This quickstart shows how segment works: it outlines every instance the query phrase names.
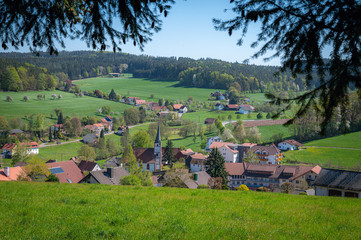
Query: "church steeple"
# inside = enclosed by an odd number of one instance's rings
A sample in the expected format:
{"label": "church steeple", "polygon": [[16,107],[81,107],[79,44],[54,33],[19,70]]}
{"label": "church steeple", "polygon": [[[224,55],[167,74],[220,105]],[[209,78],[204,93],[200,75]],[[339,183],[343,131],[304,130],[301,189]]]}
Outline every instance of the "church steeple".
{"label": "church steeple", "polygon": [[156,138],[154,143],[154,147],[155,163],[155,171],[159,171],[161,170],[162,154],[161,138],[160,131],[160,125],[158,120],[158,128]]}

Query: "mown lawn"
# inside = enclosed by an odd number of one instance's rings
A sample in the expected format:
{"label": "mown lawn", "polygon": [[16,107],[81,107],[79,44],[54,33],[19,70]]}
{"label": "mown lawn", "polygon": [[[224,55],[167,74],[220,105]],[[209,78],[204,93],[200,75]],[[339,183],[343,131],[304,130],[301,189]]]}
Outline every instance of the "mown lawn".
{"label": "mown lawn", "polygon": [[228,121],[228,116],[230,115],[232,116],[232,120],[238,120],[236,116],[240,116],[242,121],[243,120],[252,120],[257,119],[257,113],[252,113],[250,118],[249,119],[247,114],[236,114],[235,111],[218,111],[204,110],[205,109],[194,112],[189,112],[182,115],[182,119],[185,119],[193,121],[199,123],[204,123],[205,119],[208,118],[217,118],[218,116],[226,118],[225,119],[221,121]]}
{"label": "mown lawn", "polygon": [[[104,117],[96,111],[103,106],[110,106],[113,112],[118,112],[120,115],[126,108],[130,107],[129,105],[92,97],[75,97],[75,95],[70,93],[59,91],[30,91],[28,92],[0,92],[0,116],[4,116],[8,119],[15,118],[23,118],[26,114],[30,115],[40,113],[44,115],[47,124],[55,123],[56,118],[50,119],[51,115],[55,116],[54,108],[59,108],[63,110],[63,116],[77,116],[81,117],[86,116],[95,116],[99,118]],[[37,100],[37,94],[46,94],[46,100]],[[63,99],[58,99],[52,100],[51,94],[62,95]],[[11,96],[13,100],[12,102],[6,102],[6,96]],[[25,95],[29,97],[29,101],[25,102],[24,103],[23,98]]]}
{"label": "mown lawn", "polygon": [[334,137],[327,138],[319,140],[312,141],[305,144],[307,146],[316,146],[335,147],[354,148],[361,149],[361,131],[357,132],[356,132],[338,136]]}
{"label": "mown lawn", "polygon": [[1,239],[233,239],[358,239],[361,233],[360,216],[361,208],[360,199],[303,196],[269,193],[204,190],[176,189],[168,188],[111,186],[107,185],[33,183],[12,182],[0,182],[1,225],[0,232]]}
{"label": "mown lawn", "polygon": [[285,139],[292,137],[293,134],[291,129],[292,128],[281,125],[271,125],[267,126],[260,126],[256,128],[258,128],[260,133],[261,133],[261,141],[264,142],[270,142],[272,141],[272,137],[273,135],[281,133],[284,140]]}
{"label": "mown lawn", "polygon": [[351,169],[357,166],[361,166],[361,150],[344,149],[328,148],[323,148],[312,147],[308,148],[295,151],[290,151],[284,152],[284,162],[292,161],[294,163],[311,163],[320,165],[322,167],[327,167],[342,168]]}
{"label": "mown lawn", "polygon": [[[216,89],[210,89],[190,87],[185,87],[178,85],[178,81],[161,81],[154,79],[148,79],[127,77],[117,78],[100,78],[92,78],[81,80],[74,82],[76,84],[84,91],[94,90],[97,89],[109,93],[113,88],[114,91],[122,96],[134,96],[139,97],[146,100],[156,101],[160,98],[163,98],[167,100],[187,100],[189,96],[193,96],[194,100],[205,101],[209,98],[210,93],[216,91]],[[154,99],[151,99],[151,94],[154,94]]]}

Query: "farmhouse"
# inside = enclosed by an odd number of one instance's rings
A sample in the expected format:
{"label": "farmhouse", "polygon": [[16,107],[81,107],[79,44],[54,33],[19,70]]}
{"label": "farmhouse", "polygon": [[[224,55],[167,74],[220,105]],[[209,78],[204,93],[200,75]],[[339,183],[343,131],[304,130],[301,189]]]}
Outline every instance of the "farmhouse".
{"label": "farmhouse", "polygon": [[118,135],[122,136],[123,134],[127,129],[127,127],[125,126],[120,126],[119,128],[118,126],[117,133]]}
{"label": "farmhouse", "polygon": [[95,133],[91,133],[86,135],[85,135],[82,140],[84,143],[89,144],[95,144],[97,141],[98,137]]}
{"label": "farmhouse", "polygon": [[137,99],[136,101],[135,99],[135,104],[136,106],[140,106],[146,103],[146,101],[142,99]]}
{"label": "farmhouse", "polygon": [[10,135],[13,136],[18,136],[24,133],[21,129],[13,129],[10,131]]}
{"label": "farmhouse", "polygon": [[336,169],[329,169],[323,168],[320,172],[314,183],[315,187],[315,196],[329,196],[348,197],[361,198],[361,172],[340,170]]}
{"label": "farmhouse", "polygon": [[182,104],[173,104],[173,107],[174,111],[178,111],[178,113],[183,106]]}
{"label": "farmhouse", "polygon": [[55,175],[59,178],[60,183],[77,183],[85,177],[80,169],[72,159],[68,161],[48,163],[47,163],[50,172]]}
{"label": "farmhouse", "polygon": [[231,110],[234,111],[238,111],[239,107],[239,105],[237,104],[227,104],[224,108],[224,110],[231,111]]}
{"label": "farmhouse", "polygon": [[278,143],[278,148],[281,150],[298,150],[299,148],[300,147],[304,145],[295,140],[291,139],[290,140],[286,140],[282,142]]}
{"label": "farmhouse", "polygon": [[281,151],[273,144],[269,146],[260,146],[258,145],[251,147],[250,151],[251,150],[255,155],[255,157],[254,157],[257,162],[264,164],[280,164],[281,161],[283,156]]}
{"label": "farmhouse", "polygon": [[215,104],[215,110],[223,110],[224,109],[224,105],[220,103],[216,103],[218,104]]}
{"label": "farmhouse", "polygon": [[[8,143],[4,145],[2,149],[3,151],[3,158],[10,158],[15,154],[16,150],[17,147],[15,143]],[[22,146],[24,146],[28,154],[39,154],[39,146],[37,142],[32,142],[28,143],[21,143]]]}
{"label": "farmhouse", "polygon": [[252,110],[253,112],[255,108],[253,106],[246,104],[244,105],[240,105],[238,112],[241,114],[247,114],[252,112]]}
{"label": "farmhouse", "polygon": [[210,145],[209,149],[211,150],[215,148],[217,148],[220,152],[224,158],[226,162],[232,162],[234,163],[238,161],[239,155],[238,149],[238,144],[236,144],[229,142],[215,142],[215,141]]}
{"label": "farmhouse", "polygon": [[78,166],[81,171],[84,172],[98,171],[101,170],[101,169],[98,163],[94,162],[95,161],[90,161],[82,160],[79,164]]}
{"label": "farmhouse", "polygon": [[186,106],[182,106],[181,108],[180,106],[179,113],[184,113],[188,112],[188,108]]}
{"label": "farmhouse", "polygon": [[204,122],[204,124],[214,124],[216,120],[216,118],[206,118]]}
{"label": "farmhouse", "polygon": [[25,171],[23,167],[5,167],[2,169],[0,169],[0,181],[17,181],[18,177],[25,174]]}
{"label": "farmhouse", "polygon": [[101,184],[115,185],[119,185],[120,183],[120,179],[124,177],[129,175],[128,171],[122,167],[113,167],[115,168],[110,168],[104,169],[97,171],[93,171],[89,172],[89,174],[80,181],[80,183]]}
{"label": "farmhouse", "polygon": [[221,138],[219,136],[215,136],[215,137],[208,138],[207,141],[207,145],[205,150],[208,152],[211,151],[210,146],[211,146],[213,142],[223,142]]}
{"label": "farmhouse", "polygon": [[310,186],[313,186],[314,181],[321,170],[321,166],[299,166],[293,165],[289,166],[283,165],[268,165],[256,163],[244,163],[225,163],[225,168],[229,175],[229,186],[232,188],[236,188],[242,184],[246,185],[251,189],[256,189],[259,187],[266,187],[272,190],[278,190],[283,183],[288,182],[292,183],[296,188],[301,189],[305,189]]}
{"label": "farmhouse", "polygon": [[104,131],[104,124],[99,123],[99,124],[87,125],[84,127],[88,129],[93,133],[95,133],[98,137],[103,129]]}
{"label": "farmhouse", "polygon": [[190,155],[187,157],[185,162],[187,167],[189,168],[191,172],[195,172],[204,171],[205,169],[205,168],[204,164],[206,160],[206,156],[202,154],[198,153]]}

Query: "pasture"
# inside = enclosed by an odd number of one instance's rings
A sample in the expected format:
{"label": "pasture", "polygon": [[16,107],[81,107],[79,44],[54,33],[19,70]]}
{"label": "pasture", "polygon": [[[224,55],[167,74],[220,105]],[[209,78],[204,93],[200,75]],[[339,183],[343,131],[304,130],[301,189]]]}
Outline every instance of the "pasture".
{"label": "pasture", "polygon": [[352,148],[361,149],[361,131],[357,132],[355,132],[338,136],[312,141],[305,144],[305,146],[314,146],[331,147],[335,147]]}
{"label": "pasture", "polygon": [[225,191],[202,189],[189,189],[117,186],[88,184],[71,184],[12,182],[0,182],[0,204],[3,208],[0,212],[1,224],[0,233],[1,239],[158,239],[312,239],[321,239],[325,238],[340,239],[358,239],[361,231],[360,218],[361,207],[360,199],[354,199],[292,195],[276,193]]}
{"label": "pasture", "polygon": [[[123,113],[124,109],[132,106],[103,99],[85,96],[76,98],[74,94],[55,90],[56,91],[40,91],[18,92],[0,92],[0,116],[4,116],[8,119],[15,118],[23,118],[27,115],[40,113],[45,116],[46,124],[55,123],[56,119],[54,109],[59,108],[63,110],[63,116],[77,116],[81,117],[86,116],[95,116],[99,118],[104,117],[96,111],[103,106],[110,106],[113,112]],[[45,100],[37,100],[37,94],[45,94]],[[62,95],[62,99],[52,99],[51,94]],[[11,96],[13,102],[6,102],[6,96]],[[29,101],[22,101],[25,95],[29,97]]]}

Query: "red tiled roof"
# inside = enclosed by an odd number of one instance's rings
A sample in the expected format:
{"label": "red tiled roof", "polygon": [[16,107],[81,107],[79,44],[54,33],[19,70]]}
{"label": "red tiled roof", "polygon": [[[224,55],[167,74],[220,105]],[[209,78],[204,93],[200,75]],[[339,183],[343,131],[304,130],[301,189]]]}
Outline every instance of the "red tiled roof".
{"label": "red tiled roof", "polygon": [[80,170],[84,172],[85,171],[94,171],[92,170],[96,167],[97,163],[95,162],[82,160],[79,164],[78,166]]}
{"label": "red tiled roof", "polygon": [[8,143],[4,145],[2,149],[5,150],[11,150],[17,145],[14,143]]}
{"label": "red tiled roof", "polygon": [[234,143],[228,142],[213,142],[210,146],[209,148],[211,149],[214,148],[220,148],[226,145],[232,144]]}
{"label": "red tiled roof", "polygon": [[268,154],[269,155],[274,155],[279,154],[282,152],[273,144],[270,146],[260,146],[258,145],[251,147],[252,152],[254,152],[258,151],[262,153],[262,152],[266,151]]}
{"label": "red tiled roof", "polygon": [[178,110],[184,105],[180,104],[174,104],[173,107],[173,109]]}
{"label": "red tiled roof", "polygon": [[152,109],[152,111],[156,110],[160,110],[167,109],[167,107],[163,106],[153,106]]}
{"label": "red tiled roof", "polygon": [[28,143],[21,143],[27,148],[39,148],[39,144],[36,142],[32,142]]}
{"label": "red tiled roof", "polygon": [[235,104],[229,104],[225,106],[228,107],[230,109],[238,109],[239,107],[239,105]]}
{"label": "red tiled roof", "polygon": [[61,183],[69,183],[68,178],[71,182],[72,183],[77,183],[84,178],[84,176],[79,168],[74,161],[70,160],[69,161],[57,162],[51,163],[47,163],[50,169],[51,168],[61,167],[63,169],[64,173],[59,173],[55,175],[59,178],[59,179]]}
{"label": "red tiled roof", "polygon": [[229,175],[241,175],[243,174],[245,169],[244,168],[244,164],[242,163],[225,163],[225,167],[227,172],[228,172]]}
{"label": "red tiled roof", "polygon": [[224,146],[231,151],[233,153],[238,153],[238,150],[234,150],[227,145]]}
{"label": "red tiled roof", "polygon": [[0,169],[0,181],[17,181],[18,176],[19,176],[24,173],[25,173],[25,171],[23,167],[11,167],[9,170],[9,176],[6,176],[4,170],[5,169]]}
{"label": "red tiled roof", "polygon": [[191,159],[194,160],[205,160],[206,158],[206,156],[202,154],[198,153],[196,154],[190,155]]}
{"label": "red tiled roof", "polygon": [[295,140],[292,139],[288,140],[282,141],[285,142],[291,145],[299,146],[303,146],[304,145]]}
{"label": "red tiled roof", "polygon": [[255,143],[244,143],[240,145],[243,145],[241,146],[252,147],[258,145]]}

